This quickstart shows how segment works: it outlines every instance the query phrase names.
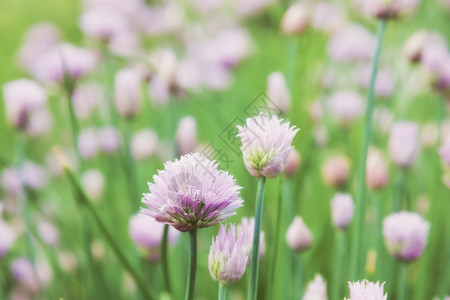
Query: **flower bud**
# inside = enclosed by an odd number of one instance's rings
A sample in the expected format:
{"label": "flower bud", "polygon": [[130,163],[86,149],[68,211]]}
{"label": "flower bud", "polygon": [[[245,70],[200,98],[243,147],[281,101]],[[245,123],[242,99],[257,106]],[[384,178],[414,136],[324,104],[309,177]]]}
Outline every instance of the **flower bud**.
{"label": "flower bud", "polygon": [[123,14],[118,11],[105,6],[99,6],[94,8],[87,10],[82,13],[80,17],[80,27],[83,32],[88,36],[100,40],[107,41],[111,39],[127,29],[127,22]]}
{"label": "flower bud", "polygon": [[78,151],[79,151],[81,157],[89,159],[94,157],[97,155],[98,151],[98,142],[97,133],[95,129],[93,128],[86,128],[79,134],[77,142]]}
{"label": "flower bud", "polygon": [[414,12],[419,3],[419,0],[369,0],[371,5],[371,11],[373,16],[379,19],[385,20],[398,18],[402,16],[410,14]]}
{"label": "flower bud", "polygon": [[309,248],[312,242],[312,235],[309,229],[303,221],[301,217],[296,216],[291,224],[288,229],[286,235],[286,239],[287,243],[291,249],[297,252],[301,252]]}
{"label": "flower bud", "polygon": [[428,35],[428,32],[422,29],[420,29],[412,34],[412,35],[408,37],[403,46],[403,54],[410,62],[415,63],[420,61],[421,60],[422,52],[426,44],[427,39]]}
{"label": "flower bud", "polygon": [[349,194],[337,193],[334,197],[331,203],[332,215],[332,219],[335,226],[339,229],[343,230],[349,225],[353,218],[354,212],[354,204],[352,196]]}
{"label": "flower bud", "polygon": [[154,154],[157,150],[158,146],[158,139],[157,135],[153,130],[147,129],[142,129],[134,134],[131,141],[131,153],[133,157],[138,160],[142,160],[148,158]]}
{"label": "flower bud", "polygon": [[116,73],[115,78],[114,96],[116,109],[120,115],[126,118],[133,118],[138,111],[140,106],[141,84],[141,79],[139,74],[133,69],[122,69]]}
{"label": "flower bud", "polygon": [[11,249],[15,242],[17,237],[16,234],[11,226],[7,223],[1,219],[0,220],[0,259]]}
{"label": "flower bud", "polygon": [[60,235],[58,230],[52,223],[47,220],[43,219],[42,219],[38,221],[37,229],[39,234],[43,242],[48,245],[54,247],[58,246],[60,239]]}
{"label": "flower bud", "polygon": [[333,61],[344,63],[367,61],[371,59],[373,55],[373,50],[375,47],[375,38],[366,28],[359,25],[348,25],[334,34],[330,40],[328,46],[328,52]]}
{"label": "flower bud", "polygon": [[364,112],[365,106],[364,100],[361,95],[353,91],[346,90],[336,92],[330,96],[327,100],[327,107],[330,113],[340,124],[344,125],[348,125],[357,118],[362,116]]}
{"label": "flower bud", "polygon": [[112,153],[117,150],[120,146],[121,142],[121,138],[119,133],[117,129],[113,127],[105,127],[101,128],[97,131],[98,141],[100,149],[109,154]]}
{"label": "flower bud", "polygon": [[410,122],[403,121],[401,122],[397,122],[391,127],[389,141],[389,151],[391,158],[396,165],[401,168],[407,168],[413,164],[417,157],[419,148],[418,133],[418,128],[417,124]]}
{"label": "flower bud", "polygon": [[367,186],[371,189],[380,189],[384,187],[388,183],[389,179],[389,173],[387,164],[381,152],[377,149],[370,149],[366,164],[366,182]]}
{"label": "flower bud", "polygon": [[175,137],[177,145],[179,155],[184,155],[194,151],[195,147],[197,143],[197,127],[195,118],[191,116],[186,116],[181,119]]}
{"label": "flower bud", "polygon": [[282,114],[287,112],[290,106],[291,100],[291,96],[283,74],[280,72],[274,72],[269,75],[267,82],[267,89],[268,103],[269,107],[273,108],[277,113]]}
{"label": "flower bud", "polygon": [[301,3],[297,3],[290,6],[284,15],[281,22],[281,28],[282,32],[286,35],[293,35],[302,33],[305,30],[308,23],[308,12],[305,6]]}
{"label": "flower bud", "polygon": [[88,170],[81,176],[81,181],[83,188],[88,196],[92,201],[97,202],[99,201],[103,193],[104,187],[105,182],[103,174],[99,171],[95,169],[90,169],[92,170]]}
{"label": "flower bud", "polygon": [[[249,258],[248,263],[250,262],[253,243],[254,227],[255,219],[253,218],[249,218],[243,217],[245,218],[242,218],[241,222],[237,227],[237,232],[243,233],[244,242],[247,255],[249,255]],[[260,259],[263,255],[264,257],[266,247],[264,231],[260,231]]]}
{"label": "flower bud", "polygon": [[314,278],[314,280],[310,281],[302,298],[302,300],[326,300],[328,299],[327,294],[326,282],[324,280],[322,276],[318,274]]}
{"label": "flower bud", "polygon": [[324,181],[327,185],[336,187],[345,184],[348,178],[350,167],[350,162],[348,158],[344,156],[334,156],[327,159],[322,165],[322,177]]}
{"label": "flower bud", "polygon": [[296,149],[291,149],[288,157],[286,166],[285,171],[286,176],[291,176],[295,174],[298,170],[300,166],[301,162],[301,157],[299,153]]}

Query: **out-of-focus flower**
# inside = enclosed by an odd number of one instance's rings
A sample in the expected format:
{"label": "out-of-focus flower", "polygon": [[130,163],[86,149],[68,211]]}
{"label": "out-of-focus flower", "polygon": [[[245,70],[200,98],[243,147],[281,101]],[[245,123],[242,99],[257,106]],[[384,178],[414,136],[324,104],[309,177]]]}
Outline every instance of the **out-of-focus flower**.
{"label": "out-of-focus flower", "polygon": [[140,40],[139,36],[136,32],[131,30],[127,30],[119,33],[119,34],[113,36],[109,41],[108,46],[111,52],[118,56],[127,57],[139,53]]}
{"label": "out-of-focus flower", "polygon": [[376,300],[387,300],[387,294],[384,294],[384,283],[380,284],[379,282],[374,283],[364,279],[365,280],[354,282],[349,282],[350,294],[350,298],[346,300],[369,300],[367,299]]}
{"label": "out-of-focus flower", "polygon": [[[382,98],[386,98],[390,97],[394,93],[396,81],[395,76],[391,69],[387,68],[383,68],[378,71],[375,83],[375,87],[374,91],[377,96]],[[358,84],[362,87],[367,89],[369,86],[371,74],[371,70],[369,66],[364,66],[359,68],[355,74],[355,79]]]}
{"label": "out-of-focus flower", "polygon": [[84,172],[81,178],[81,182],[84,190],[88,196],[92,201],[97,202],[99,201],[103,193],[105,182],[105,180],[103,174],[99,171],[95,169],[91,169]]}
{"label": "out-of-focus flower", "polygon": [[294,137],[298,130],[293,126],[291,128],[289,122],[285,123],[275,115],[271,117],[265,114],[261,114],[256,117],[248,118],[244,127],[237,126],[239,132],[237,136],[240,137],[242,144],[241,148],[245,165],[252,176],[258,177],[261,175],[271,178],[275,178],[283,172],[286,166],[289,153],[292,148],[291,144]]}
{"label": "out-of-focus flower", "polygon": [[277,113],[282,114],[287,112],[290,106],[291,102],[291,97],[284,75],[280,72],[274,72],[269,75],[267,82],[267,86],[268,106],[275,110]]}
{"label": "out-of-focus flower", "polygon": [[78,150],[81,156],[81,157],[89,159],[94,157],[97,155],[98,151],[98,145],[97,132],[94,128],[90,127],[85,129],[81,131],[78,137],[77,144]]}
{"label": "out-of-focus flower", "polygon": [[141,84],[141,78],[139,74],[136,70],[132,69],[122,69],[116,73],[115,78],[114,96],[116,109],[121,116],[128,118],[132,118],[136,115],[138,111],[140,106]]}
{"label": "out-of-focus flower", "polygon": [[386,134],[388,133],[394,121],[394,116],[392,111],[385,107],[381,106],[374,108],[373,115],[373,121],[375,128],[382,132],[380,133]]}
{"label": "out-of-focus flower", "polygon": [[380,150],[372,148],[369,152],[366,163],[366,180],[367,186],[371,189],[380,189],[384,187],[388,183],[389,179],[389,172],[388,168],[387,163]]}
{"label": "out-of-focus flower", "polygon": [[245,245],[245,240],[242,232],[236,236],[235,225],[230,225],[228,232],[227,231],[226,225],[221,224],[218,235],[215,241],[213,237],[208,259],[208,265],[210,274],[213,279],[224,285],[228,285],[237,282],[243,275],[245,271],[248,257]]}
{"label": "out-of-focus flower", "polygon": [[302,298],[302,300],[326,300],[328,299],[327,294],[327,288],[326,283],[321,275],[317,274],[312,281],[309,282],[305,292]]}
{"label": "out-of-focus flower", "polygon": [[[131,217],[129,224],[129,230],[130,236],[133,242],[140,247],[144,248],[147,253],[149,259],[154,262],[159,260],[159,247],[162,239],[164,228],[164,224],[158,222],[153,218],[147,215],[139,213]],[[168,239],[170,244],[174,244],[177,240],[179,236],[180,232],[169,227]]]}
{"label": "out-of-focus flower", "polygon": [[319,123],[322,121],[324,113],[324,109],[320,99],[316,99],[309,107],[309,114],[311,118],[314,123]]}
{"label": "out-of-focus flower", "polygon": [[34,137],[46,134],[52,129],[53,123],[53,118],[51,113],[45,107],[40,109],[34,110],[29,114],[27,125],[25,130],[29,135]]}
{"label": "out-of-focus flower", "polygon": [[375,47],[375,40],[373,35],[365,28],[359,25],[352,24],[345,27],[335,33],[330,40],[328,46],[328,52],[330,56],[334,61],[344,63],[367,61],[371,59],[373,55],[373,50]]}
{"label": "out-of-focus flower", "polygon": [[13,168],[7,168],[2,171],[1,178],[1,184],[2,188],[10,194],[16,196],[20,195],[22,193],[23,189],[22,182],[18,172],[17,169]]}
{"label": "out-of-focus flower", "polygon": [[333,198],[331,203],[332,215],[332,219],[335,226],[339,229],[343,230],[349,225],[353,218],[354,214],[354,204],[352,196],[349,194],[337,193]]}
{"label": "out-of-focus flower", "polygon": [[289,153],[286,166],[285,171],[286,176],[291,176],[295,174],[298,170],[300,166],[301,162],[301,157],[299,153],[296,149],[291,149]]}
{"label": "out-of-focus flower", "polygon": [[11,249],[15,242],[17,237],[15,232],[11,226],[7,223],[1,219],[1,212],[0,214],[0,259]]}
{"label": "out-of-focus flower", "polygon": [[348,178],[349,173],[350,169],[350,162],[348,158],[344,156],[340,155],[338,156],[333,156],[327,159],[322,165],[322,177],[324,181],[327,185],[336,187],[345,184]]}
{"label": "out-of-focus flower", "polygon": [[71,272],[75,270],[77,268],[78,262],[76,257],[73,253],[64,251],[58,254],[58,260],[60,265],[62,269],[63,270],[67,272]]}
{"label": "out-of-focus flower", "polygon": [[105,249],[104,245],[101,241],[97,240],[96,240],[92,242],[91,248],[91,252],[95,260],[101,261],[104,259],[105,255]]}
{"label": "out-of-focus flower", "polygon": [[44,242],[45,243],[50,246],[57,246],[59,243],[60,239],[60,235],[58,229],[49,221],[44,219],[40,219],[37,225],[37,230],[41,238]]}
{"label": "out-of-focus flower", "polygon": [[[247,264],[249,264],[251,257],[253,241],[255,219],[252,217],[253,218],[249,218],[243,217],[245,218],[242,218],[241,222],[237,227],[237,232],[242,233],[243,235],[246,252],[249,257]],[[260,233],[260,258],[264,256],[266,248],[265,238],[265,234],[263,230]]]}
{"label": "out-of-focus flower", "polygon": [[418,0],[388,0],[390,1],[382,0],[368,0],[367,2],[370,7],[371,14],[375,17],[381,19],[395,19],[403,16],[408,15],[414,12],[420,1]]}
{"label": "out-of-focus flower", "polygon": [[326,126],[322,124],[323,125],[316,126],[314,129],[314,137],[317,144],[318,145],[322,147],[323,147],[328,143],[329,139],[328,131],[327,130]]}
{"label": "out-of-focus flower", "polygon": [[450,167],[450,139],[446,139],[443,143],[441,147],[439,149],[439,153],[441,157],[443,163],[448,167]]}
{"label": "out-of-focus flower", "polygon": [[398,212],[400,213],[395,213],[388,216],[383,220],[383,233],[386,245],[388,250],[392,256],[399,260],[408,262],[417,259],[422,253],[427,243],[427,239],[429,232],[430,225],[419,214],[411,212]]}
{"label": "out-of-focus flower", "polygon": [[131,141],[131,153],[133,157],[138,160],[142,160],[147,158],[154,154],[157,150],[158,144],[158,139],[157,135],[153,130],[147,129],[142,129],[134,134]]}
{"label": "out-of-focus flower", "polygon": [[40,189],[46,186],[48,182],[48,177],[47,173],[44,168],[37,164],[30,161],[25,161],[20,168],[19,175],[20,173],[20,178],[23,184],[29,188],[34,189]]}
{"label": "out-of-focus flower", "polygon": [[287,243],[291,249],[297,252],[301,252],[304,251],[310,247],[313,238],[310,230],[303,221],[301,217],[296,216],[286,232],[286,239]]}
{"label": "out-of-focus flower", "polygon": [[64,73],[73,80],[79,79],[94,70],[98,61],[98,56],[92,51],[69,44],[61,44],[55,46],[40,57],[33,65],[31,72],[37,79],[46,83],[60,83],[64,81]]}
{"label": "out-of-focus flower", "polygon": [[397,122],[391,127],[389,141],[389,151],[391,158],[395,164],[401,168],[407,168],[413,164],[418,154],[419,147],[418,134],[418,125],[412,122],[400,121],[402,122]]}
{"label": "out-of-focus flower", "polygon": [[20,79],[8,83],[3,86],[3,93],[6,109],[6,114],[9,121],[18,129],[24,129],[27,127],[30,113],[43,107],[47,100],[47,95],[44,89],[37,83],[28,79]]}
{"label": "out-of-focus flower", "polygon": [[273,0],[234,0],[233,2],[233,6],[237,11],[240,14],[244,16],[248,16],[253,15],[259,12],[265,8],[265,7],[274,2]]}
{"label": "out-of-focus flower", "polygon": [[428,32],[422,29],[420,29],[412,34],[412,35],[408,37],[403,46],[403,55],[410,61],[414,63],[418,62],[421,60],[422,52],[426,44],[428,37]]}
{"label": "out-of-focus flower", "polygon": [[159,222],[169,224],[180,231],[185,232],[195,229],[213,226],[225,220],[235,214],[235,210],[241,206],[243,202],[239,195],[241,187],[237,186],[233,177],[226,172],[217,169],[218,165],[200,154],[196,153],[183,156],[178,160],[166,162],[163,170],[153,177],[155,183],[149,183],[150,193],[144,194],[142,201],[147,207],[141,212],[153,217]]}
{"label": "out-of-focus flower", "polygon": [[104,41],[107,41],[120,34],[121,32],[126,31],[128,26],[127,21],[123,14],[116,10],[106,6],[98,6],[100,7],[93,8],[83,12],[80,17],[80,28],[87,36]]}
{"label": "out-of-focus flower", "polygon": [[431,122],[424,124],[420,129],[420,139],[421,145],[425,148],[431,148],[435,146],[438,139],[438,129],[435,123]]}
{"label": "out-of-focus flower", "polygon": [[89,118],[96,107],[97,107],[103,102],[104,98],[104,93],[102,89],[101,85],[95,82],[83,82],[75,87],[72,97],[72,102],[75,113],[77,117],[82,120]]}
{"label": "out-of-focus flower", "polygon": [[348,90],[344,90],[336,92],[329,97],[326,104],[329,111],[332,116],[340,123],[344,125],[348,125],[349,124],[364,113],[365,104],[364,100],[362,96],[356,92]]}
{"label": "out-of-focus flower", "polygon": [[23,257],[19,257],[14,260],[11,265],[11,272],[15,280],[25,289],[30,292],[34,293],[38,292],[40,287],[47,284],[51,282],[52,276],[52,271],[47,262],[41,261],[37,261],[34,268],[31,261]]}
{"label": "out-of-focus flower", "polygon": [[197,143],[197,127],[195,118],[192,116],[186,116],[181,119],[175,136],[178,152],[179,155],[184,155],[188,153],[193,152]]}
{"label": "out-of-focus flower", "polygon": [[301,3],[296,3],[291,5],[283,16],[281,23],[281,29],[284,34],[289,35],[293,35],[302,33],[305,30],[308,23],[308,11],[306,7]]}
{"label": "out-of-focus flower", "polygon": [[119,132],[116,128],[112,127],[102,127],[104,128],[100,128],[97,132],[98,142],[100,149],[107,153],[112,153],[118,149],[120,147],[121,141],[120,133]]}
{"label": "out-of-focus flower", "polygon": [[345,10],[335,2],[317,1],[313,9],[311,17],[311,24],[315,29],[322,30],[328,33],[334,33],[338,31],[344,27],[347,22],[347,18],[345,14]]}

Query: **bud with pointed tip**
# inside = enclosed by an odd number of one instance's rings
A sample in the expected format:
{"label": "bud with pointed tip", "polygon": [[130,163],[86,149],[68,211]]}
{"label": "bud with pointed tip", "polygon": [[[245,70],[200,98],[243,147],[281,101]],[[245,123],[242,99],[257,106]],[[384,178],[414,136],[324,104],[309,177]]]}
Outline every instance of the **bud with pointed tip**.
{"label": "bud with pointed tip", "polygon": [[141,78],[139,74],[136,70],[132,69],[122,69],[116,73],[115,78],[114,94],[115,96],[115,105],[117,110],[120,115],[126,118],[132,118],[136,115],[140,105],[141,83]]}
{"label": "bud with pointed tip", "polygon": [[296,216],[291,224],[288,229],[286,235],[286,240],[288,244],[291,249],[297,252],[301,252],[309,248],[312,242],[312,233],[303,221],[301,217]]}
{"label": "bud with pointed tip", "polygon": [[339,229],[343,230],[349,225],[353,218],[354,212],[354,204],[352,196],[349,194],[337,193],[334,197],[331,203],[332,213],[332,219],[335,226]]}
{"label": "bud with pointed tip", "polygon": [[277,112],[277,113],[282,114],[287,112],[290,106],[291,101],[291,97],[284,75],[280,72],[274,72],[269,75],[267,82],[267,87],[268,105],[273,107]]}
{"label": "bud with pointed tip", "polygon": [[195,118],[191,116],[186,116],[181,119],[177,130],[175,138],[177,143],[178,155],[184,155],[194,151],[197,143],[197,127]]}
{"label": "bud with pointed tip", "polygon": [[308,13],[307,9],[302,3],[297,3],[290,6],[284,15],[281,22],[281,28],[282,32],[286,35],[293,35],[302,33],[306,29],[308,22]]}

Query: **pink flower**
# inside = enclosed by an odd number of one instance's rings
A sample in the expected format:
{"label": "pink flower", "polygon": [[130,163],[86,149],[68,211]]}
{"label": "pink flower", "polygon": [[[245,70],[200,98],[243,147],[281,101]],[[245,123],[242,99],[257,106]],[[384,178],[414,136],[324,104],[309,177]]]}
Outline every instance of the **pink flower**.
{"label": "pink flower", "polygon": [[373,55],[373,50],[375,47],[375,38],[366,28],[359,25],[348,25],[335,33],[330,40],[328,46],[328,52],[330,56],[334,61],[344,63],[367,61],[371,59]]}
{"label": "pink flower", "polygon": [[286,232],[286,239],[287,243],[291,249],[297,252],[302,252],[309,248],[312,242],[313,237],[311,232],[303,221],[301,217],[296,216]]}
{"label": "pink flower", "polygon": [[357,281],[358,282],[349,282],[350,294],[350,298],[346,300],[369,300],[367,299],[376,300],[387,300],[387,294],[382,295],[384,293],[383,289],[384,283],[379,284],[379,282],[374,283],[367,280],[362,280],[361,282]]}
{"label": "pink flower", "polygon": [[338,122],[346,126],[364,113],[365,106],[365,102],[362,96],[356,92],[348,90],[344,90],[336,92],[329,97],[327,101],[327,106],[330,113]]}
{"label": "pink flower", "polygon": [[284,75],[280,72],[274,72],[269,75],[267,82],[267,87],[268,105],[274,109],[277,113],[282,114],[287,112],[290,106],[291,102],[291,96]]}
{"label": "pink flower", "polygon": [[134,134],[131,141],[131,153],[133,157],[138,160],[142,160],[150,157],[157,151],[159,142],[157,134],[153,130],[147,129],[142,129]]}
{"label": "pink flower", "polygon": [[366,183],[370,189],[379,189],[384,187],[388,183],[389,179],[389,172],[388,168],[387,163],[382,154],[378,149],[370,149],[366,164]]}
{"label": "pink flower", "polygon": [[419,149],[418,131],[418,127],[416,123],[403,121],[401,122],[397,122],[391,127],[389,141],[389,151],[391,158],[395,164],[401,168],[407,168],[413,164],[417,157]]}
{"label": "pink flower", "polygon": [[114,96],[116,109],[121,116],[128,118],[132,118],[136,115],[138,111],[140,106],[141,90],[141,79],[140,75],[136,70],[132,69],[122,69],[117,72],[115,76]]}
{"label": "pink flower", "polygon": [[332,218],[334,225],[338,228],[342,230],[348,226],[352,220],[354,215],[354,204],[352,196],[349,194],[337,193],[334,197],[331,203],[332,213]]}
{"label": "pink flower", "polygon": [[193,152],[197,143],[197,127],[195,118],[191,116],[186,116],[181,119],[175,136],[176,141],[179,155],[184,155],[188,153]]}
{"label": "pink flower", "polygon": [[302,300],[326,300],[328,299],[327,294],[327,288],[326,283],[321,275],[316,275],[313,280],[309,282],[305,292],[302,298]]}
{"label": "pink flower", "polygon": [[127,21],[123,14],[116,10],[106,6],[100,6],[83,12],[80,17],[80,27],[85,34],[90,37],[105,41],[107,41],[118,35],[122,32],[126,30],[128,26]]}

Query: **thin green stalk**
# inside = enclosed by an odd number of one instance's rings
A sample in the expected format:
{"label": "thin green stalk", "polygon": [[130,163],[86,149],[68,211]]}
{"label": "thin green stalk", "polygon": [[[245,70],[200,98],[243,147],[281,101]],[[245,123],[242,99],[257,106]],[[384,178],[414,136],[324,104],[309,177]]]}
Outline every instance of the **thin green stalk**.
{"label": "thin green stalk", "polygon": [[398,288],[397,295],[398,295],[397,299],[399,300],[403,300],[407,299],[407,263],[402,263],[404,262],[400,263],[400,267],[399,278],[397,288]]}
{"label": "thin green stalk", "polygon": [[393,212],[398,212],[402,207],[403,190],[404,188],[406,175],[406,171],[402,170],[401,169],[396,185],[396,192],[393,205]]}
{"label": "thin green stalk", "polygon": [[131,125],[130,120],[125,120],[125,131],[124,129],[126,143],[124,146],[124,159],[127,181],[129,195],[129,199],[128,203],[131,211],[133,211],[135,206],[139,203],[139,197],[136,176],[136,171],[134,162],[131,153]]}
{"label": "thin green stalk", "polygon": [[[298,253],[296,259],[297,261],[295,265],[296,273],[295,271],[294,284],[294,288],[298,292],[294,293],[295,297],[295,299],[301,299],[303,296],[304,276],[304,267],[302,255],[301,253]],[[297,288],[295,288],[295,287],[299,287]]]}
{"label": "thin green stalk", "polygon": [[218,300],[225,300],[226,298],[226,286],[222,284],[219,284]]}
{"label": "thin green stalk", "polygon": [[386,24],[386,20],[382,20],[378,31],[375,55],[372,67],[371,77],[365,120],[364,140],[360,164],[358,188],[358,192],[356,202],[356,208],[355,225],[353,228],[352,235],[351,268],[351,280],[360,279],[362,270],[361,266],[362,256],[362,249],[361,245],[364,228],[365,205],[366,197],[366,186],[365,179],[367,155],[371,137],[372,121],[372,114],[374,103],[374,87],[377,73],[381,50],[382,43]]}
{"label": "thin green stalk", "polygon": [[256,203],[256,209],[253,240],[253,245],[251,258],[250,277],[250,283],[248,291],[248,300],[257,300],[258,280],[259,267],[260,243],[260,236],[262,215],[263,211],[264,193],[264,189],[266,177],[261,176],[259,180],[257,192]]}
{"label": "thin green stalk", "polygon": [[337,249],[335,257],[333,272],[333,283],[331,293],[331,299],[341,299],[341,292],[340,287],[345,281],[342,277],[343,263],[345,251],[344,250],[345,245],[344,234],[343,230],[338,230],[335,235],[335,244]]}
{"label": "thin green stalk", "polygon": [[190,241],[190,251],[189,270],[187,280],[186,292],[185,296],[185,300],[193,300],[194,298],[195,282],[196,275],[197,257],[197,229],[196,229],[189,231]]}
{"label": "thin green stalk", "polygon": [[374,197],[373,202],[376,218],[376,222],[374,230],[375,247],[377,255],[376,262],[375,272],[376,278],[377,280],[381,280],[382,272],[382,267],[384,266],[383,261],[383,257],[382,250],[383,252],[382,231],[382,217],[383,219],[381,204],[379,197]]}
{"label": "thin green stalk", "polygon": [[80,196],[78,199],[80,206],[83,206],[91,215],[95,223],[111,248],[113,252],[117,257],[124,268],[128,271],[135,281],[137,285],[145,299],[153,299],[148,290],[147,289],[147,285],[142,281],[140,277],[128,261],[126,257],[118,245],[113,238],[111,234],[92,205],[92,202],[85,193],[80,184],[76,176],[73,172],[66,164],[63,160],[65,158],[61,158],[61,163],[68,177]]}
{"label": "thin green stalk", "polygon": [[169,271],[168,254],[168,239],[169,225],[165,224],[164,229],[161,246],[161,251],[162,269],[165,287],[165,291],[166,291],[171,294],[171,288]]}
{"label": "thin green stalk", "polygon": [[281,217],[283,194],[283,190],[284,176],[280,176],[279,181],[279,186],[278,199],[276,215],[276,221],[274,239],[274,249],[272,254],[271,263],[271,268],[268,286],[268,295],[272,295],[274,282],[275,278],[278,254],[280,234],[281,228]]}

